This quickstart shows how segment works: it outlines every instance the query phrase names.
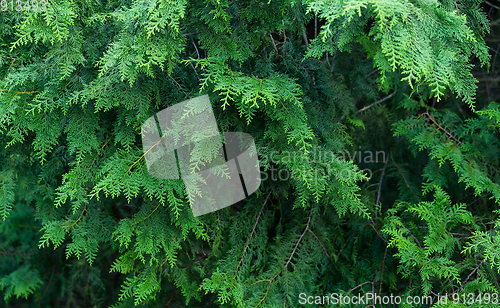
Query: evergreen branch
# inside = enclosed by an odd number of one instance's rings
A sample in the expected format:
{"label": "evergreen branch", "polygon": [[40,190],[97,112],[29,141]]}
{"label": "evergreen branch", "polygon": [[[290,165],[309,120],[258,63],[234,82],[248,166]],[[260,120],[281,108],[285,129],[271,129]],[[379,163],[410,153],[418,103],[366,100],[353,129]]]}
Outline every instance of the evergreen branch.
{"label": "evergreen branch", "polygon": [[320,240],[314,232],[310,229],[307,230],[312,233],[319,243],[323,249],[326,255],[330,260],[333,264],[333,262],[330,257],[321,241]]}
{"label": "evergreen branch", "polygon": [[104,186],[98,190],[94,192],[95,193],[91,195],[91,197],[96,196],[98,196],[98,194],[101,190],[105,189],[108,185],[112,184],[121,179],[126,173],[130,172],[133,167],[143,158],[145,157],[145,155],[161,142],[164,139],[161,139],[154,144],[146,151],[141,155],[139,159],[138,159],[129,167],[127,171],[123,173],[120,177],[108,183]]}
{"label": "evergreen branch", "polygon": [[445,129],[439,124],[435,121],[433,117],[429,114],[428,109],[423,113],[419,115],[419,117],[422,115],[426,115],[429,117],[424,120],[430,120],[434,123],[432,124],[437,126],[439,130],[441,130],[446,133],[449,137],[448,139],[452,139],[459,145],[461,145],[463,143],[460,141],[452,135],[449,131]]}
{"label": "evergreen branch", "polygon": [[144,221],[152,215],[159,207],[161,203],[159,203],[155,209],[146,217],[140,221],[134,223],[134,224],[138,224]]}
{"label": "evergreen branch", "polygon": [[263,205],[262,206],[260,210],[256,220],[252,231],[248,239],[242,255],[239,262],[234,275],[233,280],[235,279],[237,272],[241,264],[245,253],[249,246],[250,241],[254,233],[260,217],[262,213],[264,206],[265,206],[272,191],[272,189],[268,194]]}
{"label": "evergreen branch", "polygon": [[274,49],[277,54],[278,56],[279,54],[279,53],[277,49],[277,47],[271,33],[269,35],[272,41]]}
{"label": "evergreen branch", "polygon": [[[188,1],[127,0],[115,7],[96,1],[61,1],[43,14],[27,13],[24,17],[6,16],[5,23],[19,23],[14,27],[0,27],[0,64],[3,73],[0,88],[0,202],[0,258],[6,261],[0,267],[0,288],[7,303],[10,297],[25,297],[26,307],[46,305],[60,297],[52,286],[62,274],[69,289],[60,301],[75,305],[125,307],[132,303],[149,306],[278,307],[295,307],[293,293],[320,294],[332,288],[375,293],[378,279],[380,297],[388,292],[437,294],[498,292],[499,274],[487,269],[498,264],[496,225],[483,233],[479,225],[497,218],[493,211],[500,198],[500,187],[497,183],[500,105],[492,103],[482,113],[466,115],[460,107],[442,103],[440,112],[433,109],[449,92],[472,107],[476,99],[484,105],[484,81],[489,99],[492,78],[476,78],[475,57],[496,75],[498,51],[494,34],[488,43],[495,54],[492,64],[484,37],[491,28],[487,18],[498,19],[497,12],[484,12],[491,0],[480,7],[475,1],[329,0],[245,2],[224,0]],[[299,181],[278,181],[286,223],[265,209],[271,193],[248,199],[247,216],[217,214],[200,220],[181,208],[201,189],[188,190],[186,183],[155,178],[146,167],[144,150],[140,146],[140,127],[153,110],[167,103],[191,98],[200,88],[216,98],[217,122],[222,131],[247,131],[265,151],[250,154],[266,156],[265,170],[279,165]],[[347,146],[375,148],[382,133],[395,128],[396,139],[386,139],[386,148],[403,145],[385,161],[375,160],[381,175],[364,186],[347,158],[331,164],[319,159],[295,161],[295,153],[307,158],[311,147],[332,152],[332,157]],[[343,122],[349,113],[364,114],[367,136],[360,141]],[[125,280],[112,276],[108,285],[98,270],[108,266],[108,256],[120,255],[110,270],[127,276]],[[390,173],[396,177],[401,199],[419,202],[386,200]],[[365,202],[371,190],[375,217],[341,217],[355,210],[368,214]],[[88,300],[72,296],[82,273],[91,296]],[[52,243],[58,256],[53,263],[31,261],[45,259],[43,247]],[[410,98],[414,94],[431,97],[426,116],[417,118],[427,107]],[[214,148],[199,146],[194,162],[215,152]],[[486,255],[477,256],[458,251],[463,242]],[[320,216],[316,205],[329,203],[332,211]],[[156,199],[139,209],[130,200]],[[477,195],[452,204],[471,188]],[[435,201],[420,196],[436,188]],[[38,231],[34,221],[42,221],[42,237],[32,236]],[[126,216],[115,203],[127,200]],[[473,213],[467,210],[479,203],[486,205]],[[204,252],[207,242],[212,250],[210,261]],[[92,267],[78,261],[83,252]],[[400,93],[412,91],[406,99],[398,100]],[[41,156],[41,164],[31,164],[34,156]],[[104,295],[119,293],[119,303],[112,297]],[[409,143],[399,144],[400,137],[407,137]],[[334,169],[336,180],[326,179]],[[382,294],[384,274],[388,283]],[[271,61],[273,49],[279,61]],[[167,202],[172,208],[159,210]],[[417,155],[424,148],[428,155]],[[88,201],[97,198],[95,207]],[[333,243],[327,234],[337,237]]]}
{"label": "evergreen branch", "polygon": [[164,267],[162,266],[167,262],[168,258],[168,256],[160,266],[160,267]]}
{"label": "evergreen branch", "polygon": [[385,173],[388,161],[390,160],[390,154],[389,154],[386,161],[384,166],[382,172],[379,182],[378,186],[378,190],[377,197],[375,205],[375,219],[377,216],[379,205],[379,203],[381,195],[381,191],[382,183]]}
{"label": "evergreen branch", "polygon": [[113,136],[114,135],[111,135],[100,149],[94,158],[89,168],[88,169],[85,177],[87,177],[90,171],[98,157],[99,157],[100,153],[109,142]]}
{"label": "evergreen branch", "polygon": [[[309,226],[312,215],[312,210],[313,208],[311,206],[311,211],[307,222],[306,227],[301,235],[298,240],[287,262],[284,267],[280,272],[288,266],[291,261],[292,258],[305,233],[309,230]],[[273,280],[279,273],[272,279]]]}
{"label": "evergreen branch", "polygon": [[18,227],[25,228],[37,229],[41,229],[42,228],[38,226],[24,225],[18,225]]}
{"label": "evergreen branch", "polygon": [[367,282],[364,282],[349,290],[349,292],[351,292],[356,289],[366,284],[371,284],[374,282],[370,281],[365,281]]}
{"label": "evergreen branch", "polygon": [[487,258],[483,258],[482,260],[476,267],[467,277],[464,281],[461,286],[457,291],[457,292],[461,290],[463,290],[464,287],[466,283],[470,278],[480,267],[484,262],[486,259]]}
{"label": "evergreen branch", "polygon": [[401,170],[394,160],[392,160],[392,162],[396,167],[399,173],[402,177],[406,185],[415,196],[418,197],[417,195],[410,186],[407,181],[406,178]]}
{"label": "evergreen branch", "polygon": [[389,99],[395,95],[396,94],[395,90],[394,92],[387,96],[371,104],[370,105],[363,108],[357,111],[356,113],[360,113],[372,107],[373,106],[383,102]]}
{"label": "evergreen branch", "polygon": [[20,91],[16,91],[5,89],[0,89],[0,91],[8,91],[18,94],[32,94],[40,92],[38,91],[24,92]]}
{"label": "evergreen branch", "polygon": [[467,203],[467,207],[468,207],[476,202],[482,198],[483,198],[491,194],[491,192],[489,193],[487,193],[480,196],[476,199],[468,204]]}
{"label": "evergreen branch", "polygon": [[370,224],[376,233],[385,243],[389,243],[379,232],[375,227],[376,225],[375,220],[374,222],[373,218],[370,218],[371,222],[371,224]]}
{"label": "evergreen branch", "polygon": [[70,225],[63,226],[60,228],[69,228],[73,226],[80,221],[80,220],[83,216],[87,209],[85,208],[87,207],[86,204],[80,215],[78,219]]}
{"label": "evergreen branch", "polygon": [[38,301],[38,306],[40,307],[42,300],[46,294],[50,286],[51,286],[55,271],[56,265],[55,261],[52,267],[52,272],[48,283],[42,295]]}
{"label": "evergreen branch", "polygon": [[381,293],[383,278],[385,263],[385,261],[387,253],[388,246],[386,244],[386,246],[383,259],[381,271],[380,285],[379,288],[379,294],[381,294]]}
{"label": "evergreen branch", "polygon": [[309,217],[307,222],[306,227],[301,235],[298,240],[291,254],[283,268],[271,279],[269,281],[267,289],[265,294],[256,307],[260,305],[265,299],[267,297],[272,281],[284,270],[282,269],[286,269],[289,264],[290,263],[292,258],[295,253],[297,248],[301,241],[304,235],[309,229],[310,219],[311,221],[313,207],[311,207],[311,209]]}
{"label": "evergreen branch", "polygon": [[498,10],[500,10],[500,7],[489,2],[490,1],[484,0],[485,3]]}
{"label": "evergreen branch", "polygon": [[14,60],[14,61],[19,60],[18,58],[10,57],[11,56],[1,55],[3,56],[7,58],[7,59]]}

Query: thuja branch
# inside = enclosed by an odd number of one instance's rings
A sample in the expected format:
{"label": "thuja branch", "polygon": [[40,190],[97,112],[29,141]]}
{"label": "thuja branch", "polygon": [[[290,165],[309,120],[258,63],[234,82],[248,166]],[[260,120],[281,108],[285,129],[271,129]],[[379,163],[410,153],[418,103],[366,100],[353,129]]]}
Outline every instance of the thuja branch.
{"label": "thuja branch", "polygon": [[61,227],[64,228],[72,227],[81,220],[81,219],[87,210],[87,207],[86,204],[80,215],[78,219],[70,225],[67,225]]}
{"label": "thuja branch", "polygon": [[305,233],[309,230],[310,221],[312,216],[312,207],[311,210],[306,226],[306,227],[301,235],[298,240],[287,262],[280,272],[274,276],[272,280],[271,281],[275,278],[281,273],[283,269],[287,268],[287,267],[291,261],[292,258]]}
{"label": "thuja branch", "polygon": [[310,229],[307,230],[317,239],[317,240],[323,249],[326,255],[331,262],[333,262],[326,250],[326,249],[320,240],[314,232]]}
{"label": "thuja branch", "polygon": [[159,203],[156,207],[148,216],[141,220],[136,222],[133,223],[135,224],[139,224],[139,223],[144,221],[150,217],[159,207],[161,203]]}
{"label": "thuja branch", "polygon": [[235,279],[237,272],[241,264],[245,253],[249,246],[250,241],[254,233],[260,217],[262,213],[264,206],[265,206],[272,191],[272,189],[268,194],[265,200],[263,205],[260,210],[256,220],[252,231],[248,239],[242,255],[240,259],[239,263],[236,269],[233,279]]}
{"label": "thuja branch", "polygon": [[388,161],[390,160],[390,153],[389,156],[386,161],[382,171],[382,174],[379,181],[378,186],[378,190],[377,197],[375,205],[375,217],[377,217],[379,206],[379,200],[380,202],[382,184],[384,177]]}
{"label": "thuja branch", "polygon": [[457,291],[463,290],[464,287],[466,283],[470,278],[481,266],[484,262],[486,258],[483,258],[482,260],[477,266],[468,276],[464,281],[461,286]]}
{"label": "thuja branch", "polygon": [[429,114],[428,110],[427,108],[426,112],[422,113],[419,117],[422,115],[426,115],[428,117],[424,120],[429,120],[441,130],[446,133],[449,137],[448,139],[452,139],[459,145],[461,145],[461,141],[460,141],[456,138],[447,130],[443,128],[440,124],[435,121],[433,117]]}
{"label": "thuja branch", "polygon": [[12,92],[18,94],[32,94],[40,92],[38,91],[33,91],[29,92],[17,91],[5,89],[0,89],[1,92],[7,91]]}
{"label": "thuja branch", "polygon": [[[373,106],[383,102],[389,99],[395,95],[396,93],[395,91],[387,96],[371,104],[357,111],[356,113],[360,113],[372,107]],[[369,76],[371,74],[370,72]],[[377,70],[373,71],[374,72]]]}
{"label": "thuja branch", "polygon": [[269,291],[271,284],[278,275],[288,266],[292,259],[295,253],[297,248],[306,232],[310,230],[309,228],[312,215],[313,206],[311,209],[309,217],[307,222],[306,227],[301,235],[298,240],[291,254],[283,268],[272,278],[269,280],[268,285],[266,292],[264,296],[257,305],[258,307],[265,299]]}
{"label": "thuja branch", "polygon": [[90,196],[91,198],[95,196],[97,198],[98,198],[99,192],[106,188],[107,187],[111,184],[115,183],[115,182],[120,180],[126,174],[131,171],[133,167],[141,161],[147,154],[149,152],[159,144],[164,139],[160,139],[159,141],[154,144],[146,151],[131,165],[127,171],[123,173],[120,177],[115,179],[112,181],[108,183],[103,187],[102,187],[96,191],[91,195]]}
{"label": "thuja branch", "polygon": [[417,194],[414,191],[410,186],[399,166],[398,166],[394,160],[390,161],[395,165],[399,173],[404,181],[406,185],[415,196],[416,197],[418,198]]}

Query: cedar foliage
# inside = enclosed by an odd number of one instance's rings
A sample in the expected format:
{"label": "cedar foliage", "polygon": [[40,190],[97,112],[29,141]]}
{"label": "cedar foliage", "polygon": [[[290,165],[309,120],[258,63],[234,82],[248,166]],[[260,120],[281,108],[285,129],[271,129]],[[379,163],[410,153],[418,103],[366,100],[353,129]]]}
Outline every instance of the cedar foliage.
{"label": "cedar foliage", "polygon": [[[89,1],[50,0],[45,11],[7,11],[0,13],[0,286],[5,306],[39,305],[45,307],[162,307],[299,307],[299,294],[318,295],[377,292],[381,294],[424,295],[500,292],[499,145],[500,109],[494,89],[498,88],[496,54],[492,60],[488,39],[496,34],[489,18],[498,17],[498,9],[478,0],[269,0],[208,1],[138,0]],[[208,93],[221,131],[244,131],[254,136],[262,169],[267,178],[256,193],[237,204],[200,217],[193,217],[182,180],[160,180],[148,175],[140,140],[140,126],[151,115],[173,104]],[[385,161],[369,161],[336,157],[326,163],[315,156],[317,152],[366,151],[385,151]],[[273,180],[273,171],[287,169],[295,178],[285,181]],[[474,74],[487,79],[487,89],[475,79]],[[298,153],[306,159],[290,159],[288,153]],[[496,307],[477,302],[470,307]],[[372,169],[371,177],[360,169]],[[337,176],[322,177],[333,170]]]}

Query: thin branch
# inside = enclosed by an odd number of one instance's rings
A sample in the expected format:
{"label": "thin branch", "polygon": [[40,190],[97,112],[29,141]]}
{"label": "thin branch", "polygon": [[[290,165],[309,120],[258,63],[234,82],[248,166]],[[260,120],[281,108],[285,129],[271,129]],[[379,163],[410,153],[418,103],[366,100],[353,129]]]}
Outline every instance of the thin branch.
{"label": "thin branch", "polygon": [[318,22],[318,18],[316,14],[315,16],[315,26],[314,24],[315,28],[314,33],[314,38],[317,38]]}
{"label": "thin branch", "polygon": [[180,88],[178,89],[182,90],[182,88],[180,84],[169,74],[168,75],[168,76],[171,80],[175,82],[175,84]]}
{"label": "thin branch", "polygon": [[[199,51],[195,43],[194,44],[194,40],[192,40],[192,43],[196,51],[198,59],[200,59],[200,56]],[[198,78],[199,81],[200,79],[197,72],[196,71],[192,63],[191,64],[191,65],[196,74]],[[205,70],[202,68],[203,73],[205,73]],[[205,56],[206,58],[206,53]]]}
{"label": "thin branch", "polygon": [[345,242],[343,246],[340,250],[337,255],[337,259],[338,259],[342,251],[345,247],[347,245],[348,241],[350,238],[348,238]]}
{"label": "thin branch", "polygon": [[196,35],[200,33],[201,32],[197,31],[196,32],[186,33],[181,34],[184,36]]}
{"label": "thin branch", "polygon": [[460,203],[465,199],[470,196],[474,194],[472,193],[471,193],[467,194],[467,195],[463,197],[455,203],[458,203],[456,204]]}
{"label": "thin branch", "polygon": [[[299,239],[296,244],[287,262],[284,267],[285,268],[287,268],[288,264],[290,263],[293,256],[296,250],[304,235],[304,234],[308,231],[310,222],[312,215],[312,209],[311,207],[311,212],[308,219],[306,227],[304,231],[299,238]],[[277,276],[276,274],[275,278]]]}
{"label": "thin branch", "polygon": [[[153,211],[146,217],[140,221],[132,223],[134,224],[138,224],[144,221],[150,217],[159,207],[161,203],[159,203]],[[168,192],[169,191],[165,192],[168,193]]]}
{"label": "thin branch", "polygon": [[303,37],[306,47],[308,47],[308,41],[306,31],[304,27],[303,26],[302,31]]}
{"label": "thin branch", "polygon": [[310,229],[308,231],[312,233],[319,243],[323,249],[326,255],[330,260],[332,263],[333,261],[331,259],[324,246],[314,232]]}
{"label": "thin branch", "polygon": [[411,187],[409,185],[404,175],[399,167],[395,162],[393,159],[392,162],[396,167],[398,170],[398,171],[401,175],[406,185],[417,198],[418,198],[418,197]]}
{"label": "thin branch", "polygon": [[9,256],[21,256],[26,257],[32,255],[34,255],[34,253],[15,253],[1,252],[0,250],[0,255]]}
{"label": "thin branch", "polygon": [[[378,274],[378,271],[377,271],[371,284],[372,286],[372,294],[375,294],[375,281]],[[375,308],[375,304],[376,303],[372,302],[372,307]]]}
{"label": "thin branch", "polygon": [[84,208],[81,213],[78,219],[70,225],[66,225],[61,227],[62,228],[66,228],[70,227],[70,228],[74,226],[83,216],[86,211],[87,211],[86,207],[88,206],[85,204]]}
{"label": "thin branch", "polygon": [[18,94],[33,94],[39,92],[39,91],[24,92],[20,91],[16,91],[5,89],[0,89],[0,91],[8,91]]}
{"label": "thin branch", "polygon": [[461,145],[461,141],[460,141],[452,135],[449,131],[445,129],[435,121],[429,113],[427,109],[426,112],[425,112],[420,115],[426,115],[429,117],[425,120],[429,120],[433,122],[433,125],[436,125],[438,128],[439,129],[446,133],[449,137],[448,139],[452,139],[459,145]]}
{"label": "thin branch", "polygon": [[423,248],[417,238],[410,232],[409,231],[410,236],[415,240],[418,245],[420,249],[424,249]]}
{"label": "thin branch", "polygon": [[485,193],[487,194],[482,194],[484,195],[480,196],[476,199],[470,203],[466,205],[468,206],[465,207],[468,207],[476,202],[482,198],[487,196],[491,194],[492,193]]}
{"label": "thin branch", "polygon": [[389,154],[384,166],[382,172],[379,182],[378,186],[378,190],[376,202],[375,207],[375,218],[377,217],[379,205],[379,200],[380,202],[382,184],[384,177],[388,161],[390,160],[390,154]]}
{"label": "thin branch", "polygon": [[333,71],[332,65],[330,63],[328,57],[329,52],[327,51],[326,50],[325,55],[326,61],[330,69],[330,71]]}
{"label": "thin branch", "polygon": [[356,289],[366,284],[372,284],[372,281],[367,281],[365,282],[360,284],[353,288],[348,291],[351,292]]}
{"label": "thin branch", "polygon": [[17,58],[12,57],[4,55],[2,55],[8,59],[16,61],[16,60],[20,60]]}
{"label": "thin branch", "polygon": [[389,99],[395,95],[397,93],[395,92],[394,92],[389,95],[375,102],[370,105],[363,108],[357,111],[356,113],[360,113],[372,107],[373,106],[383,102]]}
{"label": "thin branch", "polygon": [[379,294],[381,294],[381,290],[382,286],[383,276],[385,264],[386,254],[387,256],[387,250],[388,246],[386,245],[385,251],[382,264],[381,273],[380,283],[379,290]]}
{"label": "thin branch", "polygon": [[494,60],[493,58],[492,66],[490,67],[494,68],[495,67],[494,64],[495,66],[497,56],[500,49],[500,43],[499,46],[498,46],[496,51],[491,48],[495,53]]}
{"label": "thin branch", "polygon": [[500,10],[500,7],[492,4],[493,3],[488,2],[490,1],[485,0],[484,2],[494,8]]}
{"label": "thin branch", "polygon": [[297,248],[301,241],[305,233],[309,230],[309,226],[312,215],[312,211],[313,209],[311,206],[311,209],[309,217],[307,222],[306,227],[301,235],[298,240],[289,258],[284,266],[274,277],[269,280],[268,285],[266,292],[264,296],[257,305],[256,307],[260,305],[266,298],[270,288],[271,284],[274,280],[289,264],[295,253]]}
{"label": "thin branch", "polygon": [[56,266],[56,262],[55,264],[54,262],[51,275],[48,283],[43,293],[38,302],[38,306],[40,307],[42,300],[46,294],[50,286],[51,286],[55,271]]}
{"label": "thin branch", "polygon": [[479,268],[479,267],[484,263],[485,259],[484,257],[483,259],[479,264],[468,276],[464,281],[461,286],[457,291],[463,290],[464,287],[466,283],[470,278]]}
{"label": "thin branch", "polygon": [[236,269],[233,279],[235,279],[237,272],[241,264],[245,253],[249,246],[250,241],[256,229],[258,222],[263,210],[264,206],[265,206],[272,191],[272,189],[268,194],[263,205],[260,210],[256,220],[252,231],[248,239],[242,255],[240,259],[239,263]]}
{"label": "thin branch", "polygon": [[376,69],[370,72],[370,73],[365,76],[365,78],[366,78],[378,71],[378,69]]}
{"label": "thin branch", "polygon": [[199,60],[200,58],[200,56],[199,51],[193,40],[192,39],[192,43],[195,48],[198,58]]}
{"label": "thin branch", "polygon": [[452,289],[452,293],[455,293],[454,287],[452,282],[451,281],[450,277],[448,276],[447,278],[450,284]]}
{"label": "thin branch", "polygon": [[274,49],[277,54],[279,54],[277,48],[277,47],[271,33],[269,35],[272,41]]}
{"label": "thin branch", "polygon": [[[304,24],[302,24],[302,21],[299,17],[298,19],[298,23],[299,21],[302,30],[302,34],[306,47],[308,47],[308,40],[306,30],[304,26]],[[293,23],[293,20],[292,21]]]}
{"label": "thin branch", "polygon": [[200,78],[193,64],[192,63],[191,61],[190,64],[190,65],[194,71],[196,75],[199,82],[200,82]]}
{"label": "thin branch", "polygon": [[[420,228],[429,228],[427,227],[415,227],[407,228],[405,227],[409,234],[415,241],[418,245],[420,249],[424,249],[418,240],[410,231],[411,229]],[[397,230],[398,229],[402,228],[400,226],[396,226]]]}
{"label": "thin branch", "polygon": [[385,243],[389,243],[378,231],[375,227],[376,223],[375,222],[372,218],[370,218],[371,224],[367,224],[372,226],[372,227],[376,233]]}
{"label": "thin branch", "polygon": [[167,257],[164,261],[160,266],[162,268],[165,263],[166,263],[169,258]]}

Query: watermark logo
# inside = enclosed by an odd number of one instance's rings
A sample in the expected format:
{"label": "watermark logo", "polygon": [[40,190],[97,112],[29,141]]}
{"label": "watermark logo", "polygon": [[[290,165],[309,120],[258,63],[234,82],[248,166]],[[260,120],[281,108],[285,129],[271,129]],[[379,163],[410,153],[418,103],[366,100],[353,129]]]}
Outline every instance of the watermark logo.
{"label": "watermark logo", "polygon": [[227,132],[220,135],[208,95],[204,95],[174,105],[159,112],[148,119],[142,126],[142,142],[147,168],[150,175],[160,179],[182,179],[187,191],[194,217],[213,212],[233,204],[247,197],[257,190],[261,183],[259,163],[254,140],[249,134],[237,132]]}
{"label": "watermark logo", "polygon": [[[339,179],[344,180],[352,179],[358,177],[354,174],[360,172],[368,180],[372,178],[373,173],[370,168],[365,168],[361,170],[356,169],[363,164],[368,164],[379,163],[386,164],[388,157],[384,151],[361,150],[350,152],[345,150],[337,152],[314,147],[310,153],[306,154],[301,151],[267,151],[267,147],[262,147],[258,149],[259,157],[259,162],[262,168],[269,163],[270,167],[266,170],[261,170],[261,180],[282,181],[294,180],[296,181],[305,179],[316,183],[321,180]],[[291,171],[286,167],[291,165],[298,166]],[[352,162],[352,167],[347,164],[342,164],[342,162]],[[283,166],[280,168],[275,168],[278,166]]]}

